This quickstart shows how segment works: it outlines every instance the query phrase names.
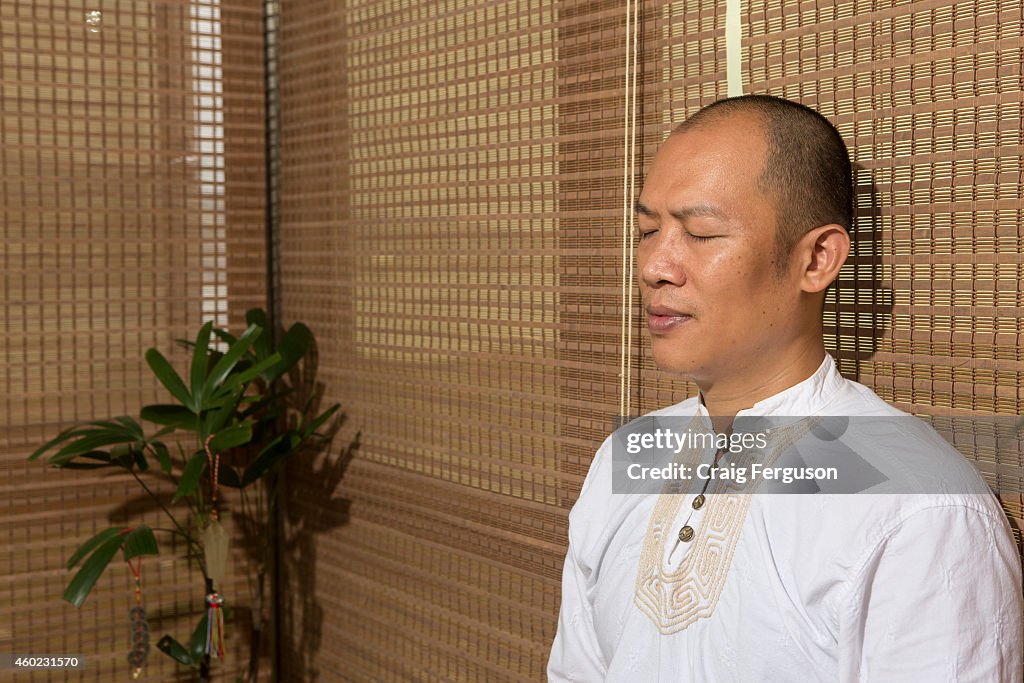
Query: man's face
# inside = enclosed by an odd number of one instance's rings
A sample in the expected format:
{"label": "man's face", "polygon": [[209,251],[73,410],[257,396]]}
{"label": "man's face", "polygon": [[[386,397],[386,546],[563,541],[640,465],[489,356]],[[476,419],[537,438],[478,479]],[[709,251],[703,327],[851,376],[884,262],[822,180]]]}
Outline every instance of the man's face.
{"label": "man's face", "polygon": [[640,285],[656,363],[664,369],[681,373],[702,385],[772,361],[772,355],[793,341],[798,288],[792,267],[779,276],[775,263],[776,214],[773,202],[757,185],[767,147],[759,123],[749,115],[738,114],[671,136],[659,150],[648,173],[637,207],[640,237],[638,255]]}

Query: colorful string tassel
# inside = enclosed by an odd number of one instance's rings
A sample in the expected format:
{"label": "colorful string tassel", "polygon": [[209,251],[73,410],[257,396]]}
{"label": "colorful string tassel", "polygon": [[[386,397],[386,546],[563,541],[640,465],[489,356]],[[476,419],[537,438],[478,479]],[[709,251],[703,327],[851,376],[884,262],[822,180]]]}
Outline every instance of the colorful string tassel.
{"label": "colorful string tassel", "polygon": [[208,608],[207,629],[205,652],[210,655],[219,659],[224,657],[223,616],[223,598],[216,592],[206,595],[206,603]]}

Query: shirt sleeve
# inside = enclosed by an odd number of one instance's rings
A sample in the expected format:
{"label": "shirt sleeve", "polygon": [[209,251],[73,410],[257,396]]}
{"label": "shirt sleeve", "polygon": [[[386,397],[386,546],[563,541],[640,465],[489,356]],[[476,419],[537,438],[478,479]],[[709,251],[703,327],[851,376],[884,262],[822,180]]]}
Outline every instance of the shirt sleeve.
{"label": "shirt sleeve", "polygon": [[571,535],[562,575],[562,598],[556,634],[552,647],[547,668],[548,679],[551,683],[572,682],[598,683],[605,680],[605,666],[595,631],[592,608],[587,589],[587,579],[575,557]]}
{"label": "shirt sleeve", "polygon": [[1021,563],[1007,523],[1000,511],[988,511],[964,505],[926,507],[909,515],[882,538],[856,574],[847,600],[838,612],[840,680],[846,683],[857,681],[954,681],[960,683],[1020,682],[1022,678],[1022,624],[1024,609],[1021,588]]}

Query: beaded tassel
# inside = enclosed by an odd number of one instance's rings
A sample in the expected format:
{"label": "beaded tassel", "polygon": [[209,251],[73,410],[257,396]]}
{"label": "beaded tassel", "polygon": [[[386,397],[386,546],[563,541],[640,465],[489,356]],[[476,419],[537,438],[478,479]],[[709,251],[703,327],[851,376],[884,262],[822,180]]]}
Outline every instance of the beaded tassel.
{"label": "beaded tassel", "polygon": [[216,591],[205,596],[208,609],[207,632],[205,652],[213,657],[224,658],[223,625],[223,599]]}
{"label": "beaded tassel", "polygon": [[132,669],[132,679],[138,679],[141,675],[143,666],[148,656],[150,648],[150,631],[145,610],[142,606],[141,593],[141,556],[135,565],[128,561],[129,567],[135,580],[135,592],[136,604],[130,611],[132,646],[127,658],[129,665]]}

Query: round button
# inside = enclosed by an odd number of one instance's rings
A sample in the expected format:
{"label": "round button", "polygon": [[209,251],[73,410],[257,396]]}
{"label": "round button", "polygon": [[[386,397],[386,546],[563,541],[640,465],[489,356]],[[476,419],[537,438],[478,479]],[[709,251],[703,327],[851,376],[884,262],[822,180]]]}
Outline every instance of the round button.
{"label": "round button", "polygon": [[698,494],[692,502],[692,508],[695,510],[699,510],[704,504],[706,500],[704,494]]}
{"label": "round button", "polygon": [[685,525],[679,530],[678,537],[680,541],[684,542],[688,542],[692,540],[694,536],[694,530],[690,525]]}

